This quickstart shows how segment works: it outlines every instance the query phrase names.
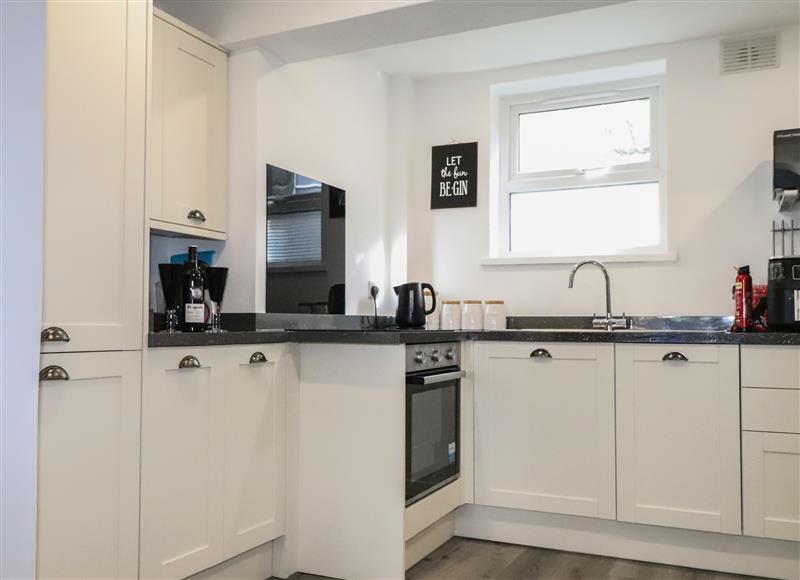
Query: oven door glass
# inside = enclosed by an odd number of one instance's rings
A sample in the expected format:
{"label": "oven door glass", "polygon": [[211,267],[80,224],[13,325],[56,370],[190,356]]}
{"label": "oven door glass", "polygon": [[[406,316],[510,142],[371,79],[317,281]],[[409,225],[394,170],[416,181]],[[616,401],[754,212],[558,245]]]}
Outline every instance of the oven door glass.
{"label": "oven door glass", "polygon": [[456,379],[427,385],[419,384],[407,384],[406,389],[406,505],[409,505],[458,478],[460,462],[459,445],[460,381]]}

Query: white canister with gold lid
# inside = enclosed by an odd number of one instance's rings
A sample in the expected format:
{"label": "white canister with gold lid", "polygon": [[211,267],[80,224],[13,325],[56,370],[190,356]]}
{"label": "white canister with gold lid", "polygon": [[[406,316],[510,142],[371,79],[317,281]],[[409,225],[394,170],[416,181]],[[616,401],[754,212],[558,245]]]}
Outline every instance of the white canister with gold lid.
{"label": "white canister with gold lid", "polygon": [[486,330],[505,330],[507,327],[506,311],[504,301],[500,300],[487,300],[485,303],[483,328]]}
{"label": "white canister with gold lid", "polygon": [[457,300],[445,300],[443,303],[440,318],[440,330],[461,330],[461,302]]}
{"label": "white canister with gold lid", "polygon": [[465,300],[463,305],[462,312],[461,328],[464,330],[479,330],[483,329],[483,303],[479,300]]}

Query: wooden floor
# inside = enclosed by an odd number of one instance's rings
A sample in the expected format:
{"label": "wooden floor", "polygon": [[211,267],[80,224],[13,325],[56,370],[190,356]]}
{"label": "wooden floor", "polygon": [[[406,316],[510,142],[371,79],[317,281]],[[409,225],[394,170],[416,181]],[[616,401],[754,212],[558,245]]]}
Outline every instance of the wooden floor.
{"label": "wooden floor", "polygon": [[[487,579],[520,580],[602,580],[608,579],[621,580],[741,580],[748,577],[589,555],[461,538],[453,538],[409,570],[405,577],[410,580],[468,580]],[[298,574],[290,580],[328,580],[317,576]]]}

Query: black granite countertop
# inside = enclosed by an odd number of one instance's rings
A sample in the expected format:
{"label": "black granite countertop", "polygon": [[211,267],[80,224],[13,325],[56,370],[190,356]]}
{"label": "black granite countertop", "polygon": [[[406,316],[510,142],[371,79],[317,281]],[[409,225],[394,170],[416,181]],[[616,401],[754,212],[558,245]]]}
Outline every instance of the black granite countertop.
{"label": "black granite countertop", "polygon": [[800,333],[732,333],[725,331],[679,330],[623,330],[611,331],[584,329],[557,329],[474,331],[409,330],[297,330],[264,329],[258,330],[230,331],[216,334],[208,333],[149,333],[147,344],[151,347],[174,347],[277,343],[283,342],[393,345],[455,341],[489,341],[614,343],[703,344],[800,345]]}
{"label": "black granite countertop", "polygon": [[289,342],[289,332],[281,329],[264,329],[262,330],[241,330],[216,333],[185,333],[181,332],[173,333],[161,332],[148,334],[148,347],[177,347],[202,346],[278,343]]}

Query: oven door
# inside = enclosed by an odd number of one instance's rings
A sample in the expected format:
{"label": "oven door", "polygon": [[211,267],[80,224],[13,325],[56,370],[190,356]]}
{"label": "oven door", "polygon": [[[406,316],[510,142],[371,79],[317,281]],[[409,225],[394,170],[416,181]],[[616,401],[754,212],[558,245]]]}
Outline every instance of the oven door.
{"label": "oven door", "polygon": [[466,374],[457,368],[443,371],[407,374],[406,382],[406,507],[458,478],[460,470],[459,428],[460,416],[460,379]]}

